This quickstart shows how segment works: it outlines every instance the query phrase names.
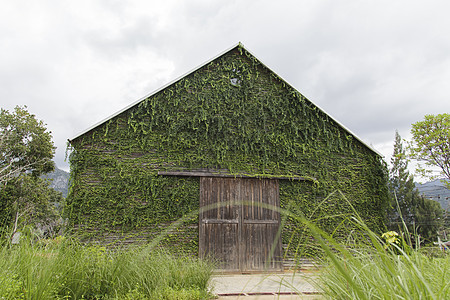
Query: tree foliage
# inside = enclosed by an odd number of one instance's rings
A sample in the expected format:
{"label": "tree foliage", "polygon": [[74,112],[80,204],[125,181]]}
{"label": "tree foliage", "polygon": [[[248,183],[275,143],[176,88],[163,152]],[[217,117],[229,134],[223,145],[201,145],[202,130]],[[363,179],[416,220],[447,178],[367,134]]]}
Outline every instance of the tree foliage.
{"label": "tree foliage", "polygon": [[402,143],[401,137],[396,131],[394,146],[394,152],[391,161],[389,187],[391,194],[391,206],[388,215],[389,220],[388,227],[393,230],[403,230],[403,222],[406,226],[408,231],[417,233],[427,239],[434,239],[438,230],[442,224],[442,216],[443,212],[438,202],[423,197],[415,186],[413,175],[409,174],[407,155]]}
{"label": "tree foliage", "polygon": [[39,230],[43,233],[50,234],[54,233],[59,229],[61,212],[63,200],[62,193],[56,191],[50,187],[50,181],[39,177],[30,176],[25,174],[10,181],[6,187],[0,190],[0,226],[5,225],[16,229],[21,228],[26,225],[31,225]]}
{"label": "tree foliage", "polygon": [[[412,133],[412,141],[409,145],[410,155],[411,158],[424,162],[426,167],[438,167],[440,171],[439,175],[450,179],[450,114],[444,113],[443,114],[433,115],[425,115],[424,120],[412,124],[411,135]],[[433,177],[433,171],[429,169],[419,166],[418,171],[423,175]]]}
{"label": "tree foliage", "polygon": [[419,197],[418,191],[415,188],[413,176],[409,174],[408,165],[405,154],[405,150],[402,144],[401,137],[396,131],[394,145],[394,152],[391,160],[391,164],[389,186],[392,197],[392,202],[391,211],[389,215],[391,223],[396,224],[401,226],[402,220],[407,224],[409,229],[412,230],[411,226],[414,222],[414,214],[413,207],[415,198]]}
{"label": "tree foliage", "polygon": [[55,148],[52,139],[51,133],[47,129],[44,123],[28,112],[26,107],[16,106],[13,113],[1,108],[0,117],[0,227],[11,227],[15,232],[20,224],[30,224],[35,225],[39,223],[43,226],[50,223],[50,219],[55,220],[57,214],[51,202],[60,202],[62,196],[50,188],[48,182],[37,176],[52,171],[54,167],[53,157]]}
{"label": "tree foliage", "polygon": [[1,108],[0,117],[0,183],[3,187],[7,182],[23,173],[30,173],[35,176],[52,171],[54,167],[53,157],[55,148],[52,141],[51,132],[47,131],[45,124],[41,121],[37,120],[34,115],[30,114],[25,107],[16,106],[13,113]]}

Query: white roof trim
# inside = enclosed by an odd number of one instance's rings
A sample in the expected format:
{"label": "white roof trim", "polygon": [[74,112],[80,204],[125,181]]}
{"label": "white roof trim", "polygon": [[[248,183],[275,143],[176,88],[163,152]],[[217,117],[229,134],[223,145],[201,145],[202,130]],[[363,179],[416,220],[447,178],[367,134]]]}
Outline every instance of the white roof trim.
{"label": "white roof trim", "polygon": [[[132,103],[120,110],[106,118],[96,123],[78,134],[71,139],[69,139],[69,143],[70,142],[93,129],[131,108],[146,99],[156,94],[161,91],[185,77],[198,70],[240,45],[242,47],[249,53],[254,57],[267,69],[275,74],[283,81],[293,89],[301,94],[295,87],[277,73],[270,68],[258,58],[241,43],[240,42],[236,44],[217,55],[195,68],[187,72],[166,84],[152,92]],[[323,109],[312,101],[305,97],[309,101],[351,135],[355,137],[356,139],[382,158],[385,156],[379,152],[370,145],[365,142],[349,129],[329,114]]]}

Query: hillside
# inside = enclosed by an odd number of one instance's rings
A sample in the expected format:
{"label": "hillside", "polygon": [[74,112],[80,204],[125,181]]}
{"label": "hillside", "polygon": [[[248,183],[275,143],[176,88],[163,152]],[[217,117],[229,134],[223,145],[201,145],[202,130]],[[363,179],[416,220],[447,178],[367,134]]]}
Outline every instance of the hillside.
{"label": "hillside", "polygon": [[442,208],[449,210],[450,208],[450,189],[446,188],[445,184],[439,179],[432,181],[421,184],[416,182],[416,186],[421,194],[422,194],[426,197],[436,201],[440,203]]}
{"label": "hillside", "polygon": [[63,197],[67,197],[68,191],[69,173],[55,167],[55,171],[54,171],[43,176],[41,177],[46,178],[53,180],[50,186],[57,191],[60,191],[63,195]]}

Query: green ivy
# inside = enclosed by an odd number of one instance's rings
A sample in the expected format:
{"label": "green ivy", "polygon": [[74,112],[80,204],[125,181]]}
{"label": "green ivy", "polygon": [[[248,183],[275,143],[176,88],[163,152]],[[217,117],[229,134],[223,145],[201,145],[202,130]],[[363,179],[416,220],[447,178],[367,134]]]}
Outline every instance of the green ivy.
{"label": "green ivy", "polygon": [[[340,219],[328,217],[340,212],[341,218],[352,210],[339,197],[321,201],[333,192],[339,189],[372,227],[382,226],[387,203],[386,166],[380,157],[354,137],[302,95],[269,70],[243,48],[239,46],[101,125],[71,141],[72,151],[70,157],[72,186],[67,202],[66,213],[72,225],[98,232],[113,230],[124,232],[138,228],[146,228],[162,223],[167,224],[198,208],[199,196],[199,178],[159,176],[158,171],[201,168],[226,169],[232,173],[244,173],[257,176],[302,176],[315,179],[315,183],[280,180],[280,197],[282,205],[318,219],[331,231]],[[185,242],[195,253],[198,239]],[[282,237],[286,241],[292,237],[292,230],[286,230]],[[194,231],[198,220],[192,220],[186,225]]]}

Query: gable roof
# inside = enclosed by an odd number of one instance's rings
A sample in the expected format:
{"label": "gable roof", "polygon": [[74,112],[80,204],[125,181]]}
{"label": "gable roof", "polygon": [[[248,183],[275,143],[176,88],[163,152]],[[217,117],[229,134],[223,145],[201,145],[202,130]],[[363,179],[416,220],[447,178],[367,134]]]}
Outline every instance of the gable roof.
{"label": "gable roof", "polygon": [[[74,137],[68,140],[70,143],[74,140],[110,120],[131,108],[137,105],[141,102],[163,90],[179,81],[185,77],[197,71],[210,63],[215,60],[240,47],[261,64],[265,68],[270,72],[274,74],[285,84],[294,90],[298,92],[292,85],[276,73],[260,60],[249,51],[243,44],[239,42],[221,53],[208,60],[202,64],[188,72],[182,75],[152,92],[132,103],[120,110],[106,118],[98,122],[74,136]],[[320,107],[308,99],[309,103],[310,102],[331,119],[343,129],[364,145],[369,149],[382,158],[384,156],[370,145],[365,142],[344,125],[327,113]]]}

